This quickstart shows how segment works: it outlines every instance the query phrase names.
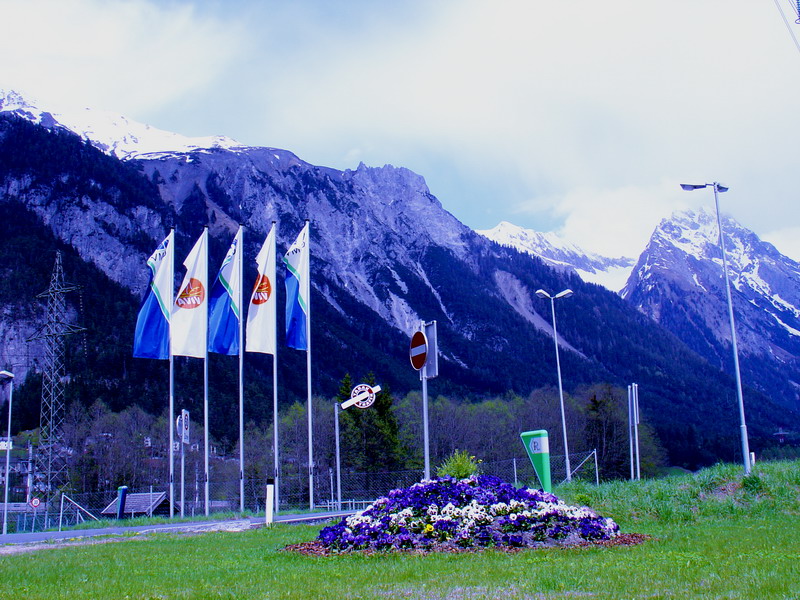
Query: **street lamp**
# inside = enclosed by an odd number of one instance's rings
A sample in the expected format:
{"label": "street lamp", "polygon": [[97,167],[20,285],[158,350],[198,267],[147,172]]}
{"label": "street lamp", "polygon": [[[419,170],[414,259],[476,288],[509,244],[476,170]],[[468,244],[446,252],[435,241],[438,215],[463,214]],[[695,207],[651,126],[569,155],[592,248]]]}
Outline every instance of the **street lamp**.
{"label": "street lamp", "polygon": [[741,442],[742,446],[744,470],[746,475],[751,472],[749,445],[745,418],[742,387],[738,356],[737,341],[735,329],[734,315],[730,287],[725,246],[719,207],[718,193],[726,192],[729,188],[721,185],[717,182],[701,184],[680,184],[683,190],[688,191],[709,187],[713,188],[723,262],[724,275],[732,344],[740,419]]}
{"label": "street lamp", "polygon": [[553,329],[556,357],[561,416],[562,424],[566,469],[566,480],[571,482],[571,468],[569,454],[566,425],[565,416],[563,391],[560,364],[557,332],[556,327],[555,304],[555,299],[570,297],[573,293],[571,289],[566,289],[552,296],[541,288],[534,293],[541,298],[545,298],[550,299],[553,324]]}
{"label": "street lamp", "polygon": [[11,421],[13,393],[13,382],[14,374],[4,370],[0,372],[0,382],[4,383],[8,381],[10,385],[9,392],[8,417],[8,425],[6,443],[5,483],[4,499],[3,520],[2,533],[5,537],[7,533],[8,489],[9,491],[10,467],[11,439]]}

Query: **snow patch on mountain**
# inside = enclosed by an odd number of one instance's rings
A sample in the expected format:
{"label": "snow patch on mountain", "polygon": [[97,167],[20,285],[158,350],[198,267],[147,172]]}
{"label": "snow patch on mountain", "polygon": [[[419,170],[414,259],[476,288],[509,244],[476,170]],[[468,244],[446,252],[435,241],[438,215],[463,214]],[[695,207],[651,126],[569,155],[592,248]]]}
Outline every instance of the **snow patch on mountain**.
{"label": "snow patch on mountain", "polygon": [[547,264],[558,270],[575,272],[586,282],[597,284],[616,292],[623,288],[635,263],[635,259],[626,257],[610,258],[586,251],[553,232],[540,233],[503,221],[494,228],[487,230],[477,230],[476,232],[501,245],[513,248],[540,258]]}
{"label": "snow patch on mountain", "polygon": [[[545,332],[552,337],[553,329],[550,322],[542,316],[534,309],[531,297],[523,283],[511,273],[499,270],[494,273],[494,278],[501,295],[513,309],[539,330]],[[560,346],[573,352],[584,358],[586,356],[559,335],[558,341]]]}
{"label": "snow patch on mountain", "polygon": [[14,91],[0,89],[0,112],[11,113],[51,129],[62,128],[73,132],[107,154],[123,159],[138,158],[156,158],[169,154],[218,149],[234,150],[247,148],[233,139],[223,136],[189,137],[166,131],[131,120],[115,113],[87,108],[60,112],[49,112],[38,107],[35,102]]}

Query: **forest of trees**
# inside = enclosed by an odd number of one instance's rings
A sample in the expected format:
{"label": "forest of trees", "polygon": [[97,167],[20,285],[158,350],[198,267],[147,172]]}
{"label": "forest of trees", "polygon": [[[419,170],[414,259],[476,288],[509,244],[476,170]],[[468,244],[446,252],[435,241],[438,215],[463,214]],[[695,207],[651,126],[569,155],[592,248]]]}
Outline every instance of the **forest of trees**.
{"label": "forest of trees", "polygon": [[[560,413],[555,389],[540,386],[555,383],[551,338],[530,328],[498,295],[472,293],[491,285],[498,269],[513,274],[526,289],[571,287],[579,291],[559,317],[559,332],[584,354],[565,352],[562,357],[571,452],[598,449],[601,478],[618,477],[628,474],[626,394],[619,386],[636,380],[642,387],[642,412],[668,451],[668,464],[692,469],[721,459],[734,460],[739,447],[731,380],[610,292],[547,268],[542,262],[500,246],[476,253],[469,265],[453,259],[446,249],[432,245],[419,258],[429,278],[435,281],[440,299],[414,275],[396,271],[409,286],[404,295],[419,301],[419,310],[439,320],[441,345],[448,350],[439,377],[431,387],[430,420],[432,463],[436,464],[455,449],[466,450],[487,462],[523,455],[518,432],[530,429],[549,429],[553,455],[562,453]],[[123,212],[143,207],[158,212],[164,225],[178,221],[201,226],[203,205],[198,189],[192,188],[180,216],[158,196],[157,177],[146,178],[137,163],[116,161],[71,134],[49,131],[18,119],[0,118],[0,181],[3,185],[4,220],[0,220],[0,293],[5,325],[24,322],[31,332],[41,324],[45,305],[37,295],[48,286],[56,249],[62,252],[66,280],[81,287],[67,296],[69,318],[86,331],[66,339],[68,427],[75,489],[90,490],[165,480],[167,363],[131,357],[132,334],[140,299],[82,257],[72,245],[57,238],[33,208],[30,198],[13,190],[29,189],[39,203],[82,208],[94,197]],[[315,324],[313,370],[316,471],[322,473],[334,464],[333,401],[350,387],[343,369],[373,370],[384,389],[374,407],[366,411],[349,410],[341,414],[343,467],[351,471],[420,469],[422,462],[421,402],[415,374],[408,364],[408,339],[354,297],[332,286],[336,307],[312,285]],[[282,468],[299,476],[308,472],[306,418],[304,353],[282,351],[278,368]],[[215,479],[237,478],[237,362],[226,356],[211,355],[210,428],[217,458],[211,464]],[[260,479],[272,473],[271,359],[262,355],[246,356],[247,477]],[[40,421],[42,348],[19,344],[3,357],[3,368],[28,370],[15,389],[12,431],[22,432],[19,446]],[[762,453],[776,444],[773,433],[793,416],[776,410],[769,398],[745,388],[752,449]],[[192,411],[194,436],[202,441],[202,361],[178,356],[175,361],[176,407]],[[647,424],[642,429],[643,473],[655,473],[664,455]],[[120,240],[147,255],[155,241],[136,229]],[[329,183],[304,174],[303,193],[321,193]],[[230,240],[211,239],[211,261],[218,265]],[[375,286],[397,285],[378,265]],[[178,247],[187,251],[192,239],[186,228],[179,230]],[[197,455],[190,451],[188,470],[195,470]],[[451,308],[452,318],[442,313],[441,301]],[[280,307],[284,286],[275,286]],[[393,397],[389,387],[403,392]]]}
{"label": "forest of trees", "polygon": [[[166,411],[156,417],[135,406],[114,413],[100,400],[86,410],[78,403],[71,404],[64,422],[64,438],[69,450],[69,492],[78,493],[113,490],[122,484],[138,490],[151,485],[163,487],[168,480],[168,435]],[[512,395],[470,403],[439,396],[429,400],[430,459],[434,468],[455,450],[465,450],[485,463],[526,457],[518,434],[531,429],[549,430],[552,456],[563,454],[561,419],[557,390],[545,387],[524,398]],[[372,407],[361,409],[354,407],[340,412],[340,438],[342,471],[352,473],[390,473],[423,468],[421,395],[416,391],[396,400],[388,389],[380,390]],[[627,404],[626,391],[605,384],[587,387],[566,398],[566,416],[571,453],[596,450],[601,479],[626,478],[630,473]],[[304,476],[307,472],[307,407],[297,402],[281,412],[279,423],[281,476]],[[346,374],[337,398],[313,398],[315,472],[324,476],[335,464],[334,403],[348,399],[354,381]],[[260,482],[273,475],[273,429],[271,423],[262,427],[248,420],[245,431],[245,479]],[[238,439],[211,438],[212,479],[232,483],[238,478]],[[643,476],[657,475],[664,462],[665,453],[648,425],[639,428]],[[203,431],[201,414],[191,414],[191,444],[187,449],[187,479],[192,482],[203,473]],[[37,430],[21,432],[14,441],[21,448],[31,439],[35,446]],[[363,381],[374,385],[374,376],[368,375]],[[228,414],[226,418],[237,422],[238,414]]]}

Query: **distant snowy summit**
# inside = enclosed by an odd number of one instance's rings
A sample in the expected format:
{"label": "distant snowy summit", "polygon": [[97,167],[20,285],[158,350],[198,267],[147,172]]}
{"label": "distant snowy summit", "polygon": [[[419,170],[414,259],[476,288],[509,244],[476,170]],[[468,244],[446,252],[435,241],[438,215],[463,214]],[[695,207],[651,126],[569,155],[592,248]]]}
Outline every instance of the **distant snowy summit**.
{"label": "distant snowy summit", "polygon": [[505,220],[492,229],[475,231],[500,245],[511,247],[539,258],[552,267],[564,271],[572,271],[578,274],[584,281],[600,285],[617,293],[624,287],[636,261],[635,259],[626,257],[610,258],[586,251],[552,232],[542,233],[520,227]]}
{"label": "distant snowy summit", "polygon": [[[670,286],[674,289],[699,291],[705,293],[720,289],[722,284],[722,255],[719,243],[719,231],[715,213],[705,208],[698,211],[678,211],[657,226],[621,296],[635,303],[644,312],[655,317],[664,308],[653,300],[653,290]],[[782,254],[771,244],[760,239],[756,234],[728,216],[722,214],[722,226],[725,233],[725,242],[730,282],[739,299],[746,301],[741,310],[748,311],[754,307],[759,315],[769,315],[769,322],[791,336],[800,337],[800,264]],[[723,326],[718,338],[728,334]],[[759,336],[766,327],[762,324]]]}
{"label": "distant snowy summit", "polygon": [[13,113],[32,122],[50,128],[61,127],[74,133],[87,140],[100,150],[121,159],[126,159],[143,157],[154,158],[161,154],[170,154],[217,149],[233,150],[247,148],[233,139],[223,136],[189,137],[155,128],[129,119],[121,115],[87,108],[76,111],[52,112],[39,108],[35,101],[15,91],[0,88],[0,113]]}

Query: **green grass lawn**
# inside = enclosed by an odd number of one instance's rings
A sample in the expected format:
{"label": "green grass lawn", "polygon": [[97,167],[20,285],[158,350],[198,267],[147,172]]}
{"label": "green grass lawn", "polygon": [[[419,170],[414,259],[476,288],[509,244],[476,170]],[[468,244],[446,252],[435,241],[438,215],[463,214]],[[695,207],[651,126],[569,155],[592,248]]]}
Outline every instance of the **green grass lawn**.
{"label": "green grass lawn", "polygon": [[285,545],[313,539],[320,527],[283,525],[240,533],[213,533],[198,535],[159,534],[128,538],[124,541],[52,549],[0,557],[0,599],[107,598],[420,598],[506,598],[689,598],[800,599],[800,461],[759,464],[750,477],[742,479],[740,469],[726,464],[696,474],[640,483],[616,482],[596,487],[579,483],[556,490],[567,501],[582,501],[620,522],[623,531],[650,534],[653,539],[639,546],[535,550],[507,553],[491,550],[476,553],[431,555],[387,554],[310,557],[284,551]]}

